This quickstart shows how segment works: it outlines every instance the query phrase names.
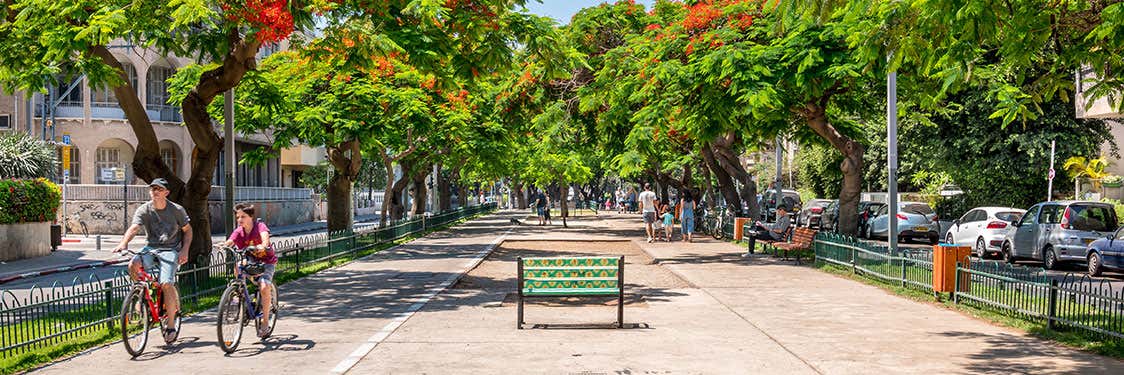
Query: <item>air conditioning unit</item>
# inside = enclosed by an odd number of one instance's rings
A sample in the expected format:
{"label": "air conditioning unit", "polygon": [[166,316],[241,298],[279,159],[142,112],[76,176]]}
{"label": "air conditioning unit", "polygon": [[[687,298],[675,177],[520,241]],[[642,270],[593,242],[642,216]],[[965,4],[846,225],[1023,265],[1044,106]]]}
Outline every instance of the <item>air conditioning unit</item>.
{"label": "air conditioning unit", "polygon": [[12,129],[11,116],[10,114],[0,114],[0,130],[8,130]]}

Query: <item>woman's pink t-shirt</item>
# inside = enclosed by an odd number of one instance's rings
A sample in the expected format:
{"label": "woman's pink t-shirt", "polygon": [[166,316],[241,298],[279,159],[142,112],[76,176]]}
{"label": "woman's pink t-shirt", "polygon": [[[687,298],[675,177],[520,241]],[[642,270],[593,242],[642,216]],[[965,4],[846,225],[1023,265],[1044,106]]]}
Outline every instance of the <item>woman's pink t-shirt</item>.
{"label": "woman's pink t-shirt", "polygon": [[[256,246],[262,243],[261,233],[268,233],[269,231],[264,222],[256,222],[251,231],[247,234],[243,227],[239,225],[231,234],[228,240],[232,241],[237,248],[241,249],[250,246]],[[252,260],[266,264],[277,264],[277,258],[274,250],[271,245],[266,251],[266,256],[259,258],[254,256],[249,251],[245,254]]]}

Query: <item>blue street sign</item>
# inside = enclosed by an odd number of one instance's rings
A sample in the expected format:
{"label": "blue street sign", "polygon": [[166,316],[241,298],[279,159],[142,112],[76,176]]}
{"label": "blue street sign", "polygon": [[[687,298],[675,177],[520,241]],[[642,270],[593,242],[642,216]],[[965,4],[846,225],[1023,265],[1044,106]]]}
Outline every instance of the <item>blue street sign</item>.
{"label": "blue street sign", "polygon": [[66,145],[71,145],[71,140],[70,135],[63,135],[62,138],[62,143]]}

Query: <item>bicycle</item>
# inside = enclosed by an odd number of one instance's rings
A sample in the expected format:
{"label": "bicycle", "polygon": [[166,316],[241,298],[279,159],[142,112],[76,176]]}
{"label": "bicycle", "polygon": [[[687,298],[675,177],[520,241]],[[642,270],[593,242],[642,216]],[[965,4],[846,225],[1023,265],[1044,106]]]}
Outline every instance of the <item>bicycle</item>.
{"label": "bicycle", "polygon": [[[255,287],[255,292],[252,296],[249,291],[249,286],[257,283],[247,283],[246,280],[258,277],[265,271],[262,264],[244,262],[246,249],[236,249],[225,246],[217,247],[235,254],[235,264],[240,271],[237,277],[229,282],[220,299],[217,324],[218,344],[224,352],[231,353],[235,351],[241,340],[244,328],[248,325],[252,315],[256,330],[261,331],[263,311],[260,301],[260,289]],[[276,286],[271,289],[271,307],[268,324],[268,332],[261,338],[266,338],[271,335],[275,327],[279,311],[279,307]]]}
{"label": "bicycle", "polygon": [[[157,322],[161,332],[165,332],[166,313],[163,303],[163,290],[159,285],[156,278],[142,266],[131,289],[122,306],[120,318],[120,324],[123,343],[128,353],[134,358],[142,354],[148,342],[148,334],[152,327],[153,321]],[[182,318],[182,312],[177,312],[174,320],[175,336],[164,336],[166,344],[170,345],[178,339]],[[126,250],[129,254],[138,255],[145,253],[145,249],[139,252],[130,250]],[[159,268],[154,266],[153,271],[159,272]]]}

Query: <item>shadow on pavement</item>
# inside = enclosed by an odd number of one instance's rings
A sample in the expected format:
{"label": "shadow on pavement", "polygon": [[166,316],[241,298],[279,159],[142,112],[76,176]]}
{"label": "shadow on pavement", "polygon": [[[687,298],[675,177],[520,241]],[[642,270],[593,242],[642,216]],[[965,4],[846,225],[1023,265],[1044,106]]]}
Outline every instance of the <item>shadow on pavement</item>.
{"label": "shadow on pavement", "polygon": [[1103,361],[1119,361],[1114,359],[1086,354],[1075,356],[1071,355],[1072,351],[1063,347],[1032,338],[1006,334],[985,334],[976,332],[950,331],[937,333],[944,337],[982,340],[986,346],[965,349],[965,356],[973,361],[964,369],[969,373],[1008,374],[1013,373],[1041,374],[1053,372],[1059,366],[1055,363],[1035,363],[1029,358],[1039,358],[1044,355],[1055,357],[1065,357],[1058,359],[1074,362],[1066,369],[1066,373],[1106,373],[1110,371]]}

